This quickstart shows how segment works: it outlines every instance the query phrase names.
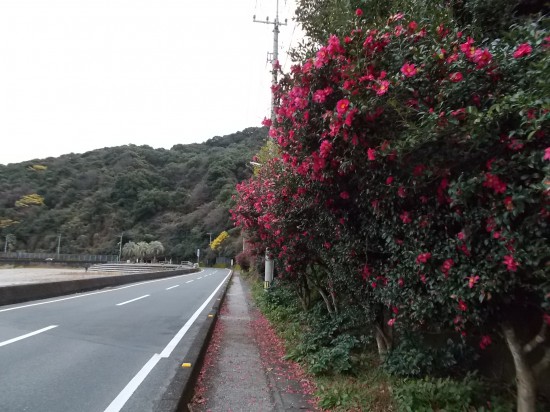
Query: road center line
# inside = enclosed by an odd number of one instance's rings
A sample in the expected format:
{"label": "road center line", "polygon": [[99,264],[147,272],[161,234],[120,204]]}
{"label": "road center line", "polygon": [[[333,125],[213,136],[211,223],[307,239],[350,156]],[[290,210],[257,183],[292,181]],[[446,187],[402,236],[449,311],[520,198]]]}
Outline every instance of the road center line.
{"label": "road center line", "polygon": [[190,283],[194,281],[195,280],[188,280],[190,281],[186,281],[186,283]]}
{"label": "road center line", "polygon": [[[176,276],[135,283],[124,286],[116,288],[103,290],[87,293],[79,294],[72,296],[41,302],[12,307],[5,309],[0,309],[0,313],[15,310],[36,306],[59,302],[98,294],[114,292],[120,290],[138,286],[150,283],[166,281],[174,280],[176,278],[192,275],[190,274],[185,274]],[[201,273],[205,269],[201,269],[201,271],[195,273]]]}
{"label": "road center line", "polygon": [[1,342],[0,343],[0,347],[5,346],[7,345],[27,338],[47,331],[57,327],[59,325],[52,325],[45,328],[23,335],[20,336],[12,339]]}
{"label": "road center line", "polygon": [[179,285],[174,285],[176,286],[172,286],[165,289],[168,290],[179,287]]}
{"label": "road center line", "polygon": [[231,271],[223,280],[209,297],[204,302],[184,325],[176,334],[163,350],[160,355],[155,353],[150,359],[133,378],[105,410],[104,412],[119,412],[152,370],[161,359],[169,357],[172,352],[187,332],[204,309],[213,298],[230,275]]}
{"label": "road center line", "polygon": [[148,294],[137,298],[120,303],[116,304],[116,306],[121,306],[135,301],[151,296]]}

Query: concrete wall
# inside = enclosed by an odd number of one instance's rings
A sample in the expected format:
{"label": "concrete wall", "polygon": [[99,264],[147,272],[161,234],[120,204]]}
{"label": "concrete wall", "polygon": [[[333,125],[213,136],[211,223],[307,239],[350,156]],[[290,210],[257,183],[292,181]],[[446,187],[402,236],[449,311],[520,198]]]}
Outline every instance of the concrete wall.
{"label": "concrete wall", "polygon": [[117,286],[130,283],[162,278],[197,272],[199,269],[182,269],[180,270],[168,271],[134,274],[136,275],[125,275],[63,281],[45,283],[21,285],[9,286],[0,288],[0,305],[6,305],[34,300],[50,298],[59,296]]}

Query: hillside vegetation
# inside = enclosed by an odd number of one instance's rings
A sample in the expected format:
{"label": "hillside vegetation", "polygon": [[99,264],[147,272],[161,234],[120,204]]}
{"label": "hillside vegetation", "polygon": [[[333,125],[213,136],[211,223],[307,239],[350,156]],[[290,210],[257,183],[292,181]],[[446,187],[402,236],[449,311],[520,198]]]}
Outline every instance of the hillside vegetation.
{"label": "hillside vegetation", "polygon": [[[231,228],[228,211],[236,183],[248,178],[252,172],[248,162],[266,140],[266,130],[261,128],[249,128],[243,131],[222,137],[215,137],[201,144],[176,145],[169,150],[133,145],[99,149],[82,154],[70,154],[58,157],[0,166],[0,229],[3,247],[5,238],[9,236],[8,249],[14,251],[39,252],[56,252],[58,234],[61,234],[61,252],[68,253],[118,254],[120,237],[123,232],[123,243],[130,241],[159,241],[164,245],[167,259],[194,259],[198,247],[206,249],[211,232],[214,238],[223,231]],[[232,256],[242,247],[237,233],[229,230],[230,236],[217,253]]]}

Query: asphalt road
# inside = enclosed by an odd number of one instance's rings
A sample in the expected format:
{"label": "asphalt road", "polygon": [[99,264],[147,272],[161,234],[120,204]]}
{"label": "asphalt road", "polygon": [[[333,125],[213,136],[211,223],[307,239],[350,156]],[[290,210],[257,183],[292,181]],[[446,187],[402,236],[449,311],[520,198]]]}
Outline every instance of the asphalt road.
{"label": "asphalt road", "polygon": [[44,300],[0,307],[0,410],[4,412],[38,411],[43,412],[151,411],[159,400],[185,355],[201,322],[205,319],[207,310],[212,306],[214,293],[230,272],[224,269],[206,269],[202,272],[127,285],[120,287]]}

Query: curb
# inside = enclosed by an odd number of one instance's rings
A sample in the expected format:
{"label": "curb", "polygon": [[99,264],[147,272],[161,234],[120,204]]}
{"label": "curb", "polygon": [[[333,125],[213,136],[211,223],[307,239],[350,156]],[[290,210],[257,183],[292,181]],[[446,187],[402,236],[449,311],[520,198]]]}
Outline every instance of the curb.
{"label": "curb", "polygon": [[45,299],[65,295],[110,287],[118,286],[130,283],[163,278],[197,272],[200,269],[183,269],[179,270],[157,272],[143,273],[131,275],[122,275],[99,278],[83,279],[31,284],[0,287],[0,306],[24,302],[32,300]]}
{"label": "curb", "polygon": [[206,319],[203,323],[198,331],[188,352],[182,362],[191,365],[188,367],[179,367],[177,372],[154,411],[157,412],[189,412],[188,404],[192,399],[196,382],[198,378],[210,340],[215,325],[219,315],[219,310],[223,302],[234,273],[232,270],[231,274],[216,296],[213,305],[210,310]]}

